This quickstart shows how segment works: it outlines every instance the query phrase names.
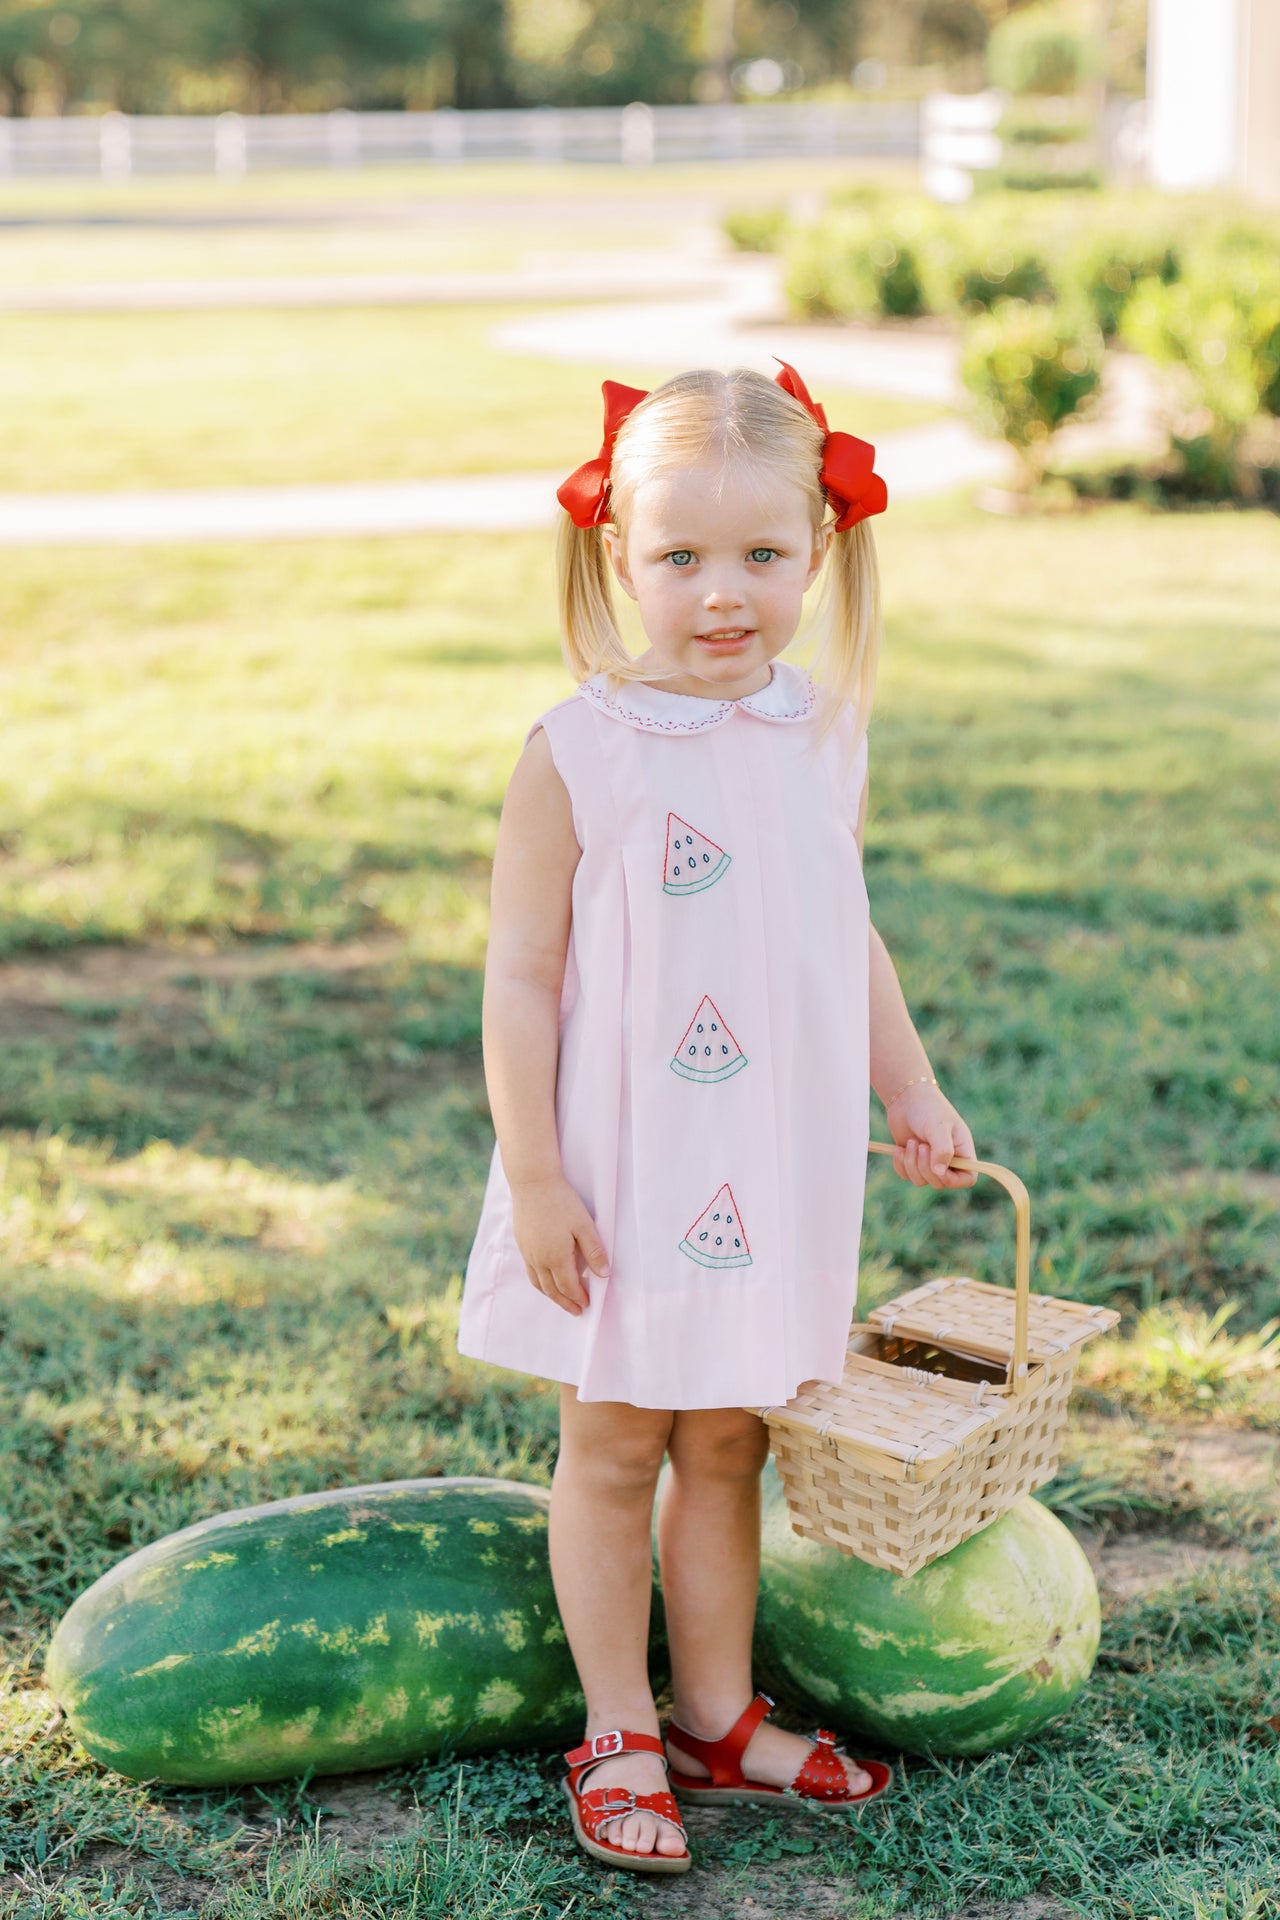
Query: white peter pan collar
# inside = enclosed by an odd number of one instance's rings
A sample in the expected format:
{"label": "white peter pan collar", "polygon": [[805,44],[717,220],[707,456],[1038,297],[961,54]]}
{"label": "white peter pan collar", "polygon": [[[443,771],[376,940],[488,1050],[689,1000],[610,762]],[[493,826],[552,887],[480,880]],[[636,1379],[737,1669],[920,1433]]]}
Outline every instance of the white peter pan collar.
{"label": "white peter pan collar", "polygon": [[764,688],[735,700],[718,701],[673,693],[638,681],[624,683],[614,693],[608,674],[598,674],[581,683],[578,692],[608,716],[640,729],[672,733],[697,733],[723,724],[738,708],[764,720],[784,723],[803,720],[813,713],[817,699],[816,685],[806,671],[788,662],[774,661],[771,678]]}

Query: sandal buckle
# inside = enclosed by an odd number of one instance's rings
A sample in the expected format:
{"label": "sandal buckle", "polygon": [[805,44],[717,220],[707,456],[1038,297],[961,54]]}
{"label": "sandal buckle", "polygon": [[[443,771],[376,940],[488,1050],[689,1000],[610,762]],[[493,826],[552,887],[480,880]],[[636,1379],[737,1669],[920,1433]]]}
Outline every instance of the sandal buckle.
{"label": "sandal buckle", "polygon": [[637,1806],[636,1796],[631,1790],[619,1787],[603,1789],[598,1804],[600,1812],[612,1815],[621,1812],[635,1811]]}
{"label": "sandal buckle", "polygon": [[621,1753],[624,1749],[623,1736],[620,1731],[614,1730],[595,1735],[591,1742],[591,1755],[593,1759],[607,1758]]}

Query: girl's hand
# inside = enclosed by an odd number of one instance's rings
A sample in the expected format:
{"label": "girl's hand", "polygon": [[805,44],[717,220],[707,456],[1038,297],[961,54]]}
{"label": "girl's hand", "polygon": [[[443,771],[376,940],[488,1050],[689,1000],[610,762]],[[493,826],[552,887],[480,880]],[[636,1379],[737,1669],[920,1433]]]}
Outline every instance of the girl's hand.
{"label": "girl's hand", "polygon": [[948,1169],[952,1155],[977,1158],[972,1135],[958,1112],[936,1086],[924,1082],[905,1089],[885,1108],[888,1124],[895,1143],[894,1165],[898,1175],[916,1185],[945,1189],[968,1188],[976,1183],[975,1173]]}
{"label": "girl's hand", "polygon": [[524,1183],[512,1189],[514,1235],[531,1283],[557,1305],[576,1318],[589,1304],[585,1273],[608,1277],[608,1258],[594,1223],[581,1198],[561,1175],[545,1179]]}

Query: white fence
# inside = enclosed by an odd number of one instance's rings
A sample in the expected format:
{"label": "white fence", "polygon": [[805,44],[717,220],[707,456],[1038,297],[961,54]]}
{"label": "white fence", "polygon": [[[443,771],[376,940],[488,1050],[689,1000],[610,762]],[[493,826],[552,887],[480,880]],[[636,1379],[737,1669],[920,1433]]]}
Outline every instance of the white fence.
{"label": "white fence", "polygon": [[920,114],[915,103],[858,101],[735,105],[557,109],[354,113],[342,110],[320,115],[125,116],[121,114],[0,120],[0,175],[97,175],[118,181],[136,174],[215,173],[227,177],[284,168],[347,168],[404,163],[448,164],[473,160],[601,162],[643,167],[658,162],[844,156],[916,158],[920,144]]}
{"label": "white fence", "polygon": [[973,192],[973,171],[995,169],[1002,159],[1002,142],[996,130],[1007,106],[1007,96],[1000,90],[990,89],[967,96],[934,91],[925,97],[922,107],[921,132],[921,185],[936,200],[953,203],[964,202]]}

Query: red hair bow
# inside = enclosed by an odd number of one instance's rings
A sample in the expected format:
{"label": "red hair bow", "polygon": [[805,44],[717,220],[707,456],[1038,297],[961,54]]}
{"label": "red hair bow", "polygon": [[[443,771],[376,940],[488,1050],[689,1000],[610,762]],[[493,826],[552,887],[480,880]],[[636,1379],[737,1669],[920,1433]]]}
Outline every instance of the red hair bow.
{"label": "red hair bow", "polygon": [[[874,445],[842,431],[829,430],[824,409],[812,399],[797,371],[781,360],[782,373],[775,377],[778,385],[799,402],[824,431],[823,462],[819,477],[835,514],[836,531],[845,531],[887,507],[887,492],[883,478],[873,471]],[[604,381],[604,439],[599,455],[577,468],[557,489],[557,499],[576,526],[587,529],[607,519],[611,461],[618,430],[635,407],[649,395],[645,390],[634,389],[612,381]]]}
{"label": "red hair bow", "polygon": [[872,444],[840,430],[829,430],[824,408],[813,400],[798,373],[787,363],[778,361],[782,370],[775,382],[802,405],[824,432],[823,462],[819,477],[836,516],[835,530],[845,532],[867,517],[884,511],[887,505],[887,490],[883,478],[873,471],[875,450]]}
{"label": "red hair bow", "polygon": [[612,453],[618,431],[632,410],[647,396],[647,392],[606,380],[602,387],[604,399],[604,441],[599,455],[577,468],[557,489],[557,499],[577,527],[586,529],[608,518],[607,510]]}

